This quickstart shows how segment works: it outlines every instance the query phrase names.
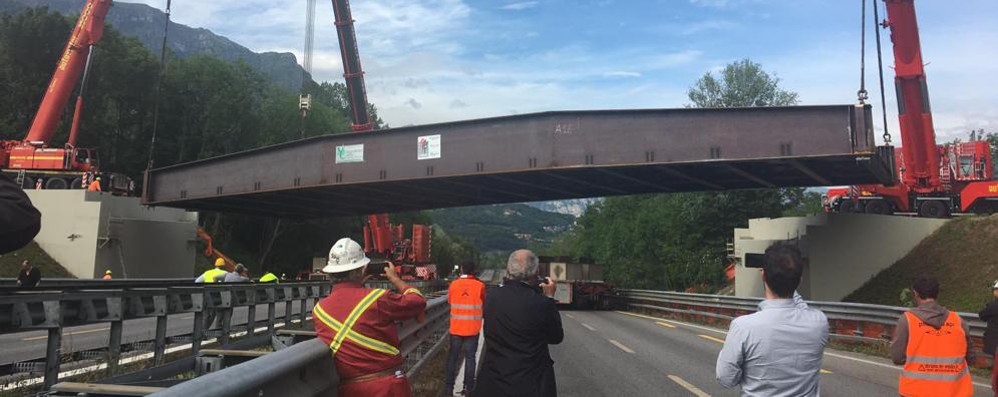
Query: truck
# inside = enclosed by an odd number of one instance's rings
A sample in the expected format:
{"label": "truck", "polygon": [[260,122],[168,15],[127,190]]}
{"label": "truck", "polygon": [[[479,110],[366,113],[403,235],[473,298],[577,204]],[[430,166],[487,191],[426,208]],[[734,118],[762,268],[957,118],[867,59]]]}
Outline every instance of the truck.
{"label": "truck", "polygon": [[[93,49],[102,37],[105,18],[112,4],[112,0],[88,0],[84,6],[64,49],[28,132],[22,140],[0,140],[0,171],[14,179],[24,188],[35,188],[54,189],[84,189],[89,178],[101,175],[97,150],[76,146],[79,135],[80,119],[84,105],[84,90],[92,61]],[[52,141],[64,110],[77,83],[80,85],[68,139],[62,147],[53,146]],[[128,193],[135,187],[130,178],[121,174],[108,173],[102,181],[104,190],[120,193]]]}
{"label": "truck", "polygon": [[914,213],[921,217],[945,218],[954,214],[973,213],[993,213],[998,211],[998,181],[994,181],[994,165],[990,144],[980,136],[971,136],[971,141],[940,145],[936,141],[915,9],[914,0],[885,0],[888,18],[880,25],[890,29],[895,63],[895,79],[902,146],[895,149],[895,167],[898,182],[892,186],[878,185],[861,185],[830,188],[823,198],[823,205],[826,211],[889,215],[897,213]]}
{"label": "truck", "polygon": [[592,260],[587,258],[580,258],[578,261],[571,257],[563,256],[539,256],[539,270],[538,274],[542,277],[549,277],[558,284],[554,298],[557,304],[578,308],[594,308],[598,301],[598,296],[611,292],[614,288],[604,281],[604,267],[594,264]]}
{"label": "truck", "polygon": [[437,272],[436,265],[431,262],[431,248],[432,230],[428,225],[413,224],[411,228],[412,234],[407,239],[404,225],[396,225],[389,223],[388,214],[374,214],[368,216],[366,224],[363,228],[364,237],[363,243],[365,254],[376,262],[391,261],[396,267],[396,271],[403,280],[432,280],[437,278]]}

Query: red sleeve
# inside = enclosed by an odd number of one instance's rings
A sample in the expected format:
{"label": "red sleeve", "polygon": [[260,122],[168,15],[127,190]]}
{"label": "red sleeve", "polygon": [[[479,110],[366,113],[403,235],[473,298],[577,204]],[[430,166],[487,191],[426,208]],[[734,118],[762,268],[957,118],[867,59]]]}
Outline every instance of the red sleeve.
{"label": "red sleeve", "polygon": [[384,294],[378,301],[378,310],[382,312],[385,316],[393,320],[405,320],[414,318],[425,310],[426,304],[426,300],[418,290],[414,288],[408,288],[401,294],[390,291]]}

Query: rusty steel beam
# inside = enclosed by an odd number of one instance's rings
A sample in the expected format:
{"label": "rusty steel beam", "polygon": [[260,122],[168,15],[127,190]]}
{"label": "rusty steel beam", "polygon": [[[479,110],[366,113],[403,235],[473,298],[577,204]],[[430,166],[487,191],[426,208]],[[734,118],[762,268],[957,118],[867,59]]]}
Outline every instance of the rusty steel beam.
{"label": "rusty steel beam", "polygon": [[839,105],[774,108],[625,110],[549,112],[390,129],[364,134],[333,134],[152,170],[147,173],[144,204],[299,218],[337,216],[487,204],[645,193],[894,182],[889,150],[875,147],[870,106]]}

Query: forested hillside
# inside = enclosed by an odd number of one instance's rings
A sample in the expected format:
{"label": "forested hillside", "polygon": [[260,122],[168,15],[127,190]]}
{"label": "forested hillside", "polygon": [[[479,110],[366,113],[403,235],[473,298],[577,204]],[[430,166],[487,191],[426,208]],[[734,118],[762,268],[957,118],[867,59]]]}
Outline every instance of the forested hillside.
{"label": "forested hillside", "polygon": [[543,246],[551,243],[555,237],[568,230],[575,221],[574,217],[570,215],[544,211],[524,204],[510,204],[459,208],[429,211],[433,221],[449,232],[461,236],[472,244],[480,251],[484,253],[498,252],[507,254],[514,249]]}

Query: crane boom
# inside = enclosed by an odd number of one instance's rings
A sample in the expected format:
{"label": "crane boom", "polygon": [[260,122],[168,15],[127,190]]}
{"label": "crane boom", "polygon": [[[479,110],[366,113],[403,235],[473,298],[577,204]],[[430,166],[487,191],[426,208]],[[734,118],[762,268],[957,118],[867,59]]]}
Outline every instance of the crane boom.
{"label": "crane boom", "polygon": [[940,157],[936,142],[915,9],[914,0],[885,0],[888,18],[883,24],[890,28],[895,62],[895,79],[902,144],[903,163],[902,184],[909,186],[915,193],[931,193],[939,191],[943,185],[940,179]]}
{"label": "crane boom", "polygon": [[105,17],[112,4],[112,0],[88,0],[82,11],[75,27],[58,62],[53,76],[27,135],[24,141],[33,143],[37,142],[48,143],[52,138],[63,111],[74,88],[80,79],[83,69],[86,65],[88,56],[92,48],[102,37]]}
{"label": "crane boom", "polygon": [[360,59],[353,22],[352,15],[349,4],[349,0],[332,0],[339,43],[340,47],[349,104],[351,108],[352,128],[354,132],[365,132],[374,130],[368,111],[368,102]]}

